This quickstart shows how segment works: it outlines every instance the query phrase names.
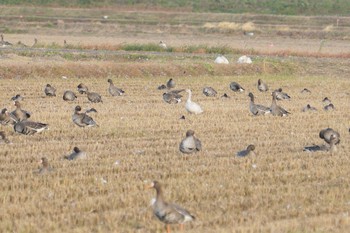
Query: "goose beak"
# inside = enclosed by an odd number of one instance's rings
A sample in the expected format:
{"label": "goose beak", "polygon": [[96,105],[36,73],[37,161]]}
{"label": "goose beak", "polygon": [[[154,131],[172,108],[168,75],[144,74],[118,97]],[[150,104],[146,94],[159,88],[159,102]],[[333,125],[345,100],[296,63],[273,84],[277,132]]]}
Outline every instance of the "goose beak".
{"label": "goose beak", "polygon": [[144,189],[152,189],[154,186],[153,182],[149,183],[151,184],[146,184],[144,185]]}

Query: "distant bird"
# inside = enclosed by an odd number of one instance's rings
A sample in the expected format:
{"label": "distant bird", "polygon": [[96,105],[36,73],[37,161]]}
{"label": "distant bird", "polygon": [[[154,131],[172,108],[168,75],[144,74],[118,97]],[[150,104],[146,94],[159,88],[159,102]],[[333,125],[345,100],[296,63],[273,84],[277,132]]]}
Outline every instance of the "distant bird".
{"label": "distant bird", "polygon": [[311,91],[309,89],[305,88],[300,92],[303,93],[311,93]]}
{"label": "distant bird", "polygon": [[14,104],[16,107],[16,109],[10,113],[10,117],[16,122],[21,122],[19,121],[28,120],[26,119],[30,118],[31,114],[30,113],[26,111],[21,109],[21,105],[19,101],[15,101]]}
{"label": "distant bird", "polygon": [[75,93],[72,91],[68,90],[64,92],[63,96],[63,100],[68,101],[74,101],[77,97]]}
{"label": "distant bird", "polygon": [[149,188],[153,188],[155,189],[157,194],[156,197],[155,201],[152,206],[154,215],[162,222],[166,224],[167,233],[170,233],[170,228],[169,224],[180,224],[181,230],[183,230],[183,223],[195,220],[195,216],[191,214],[185,209],[176,204],[166,202],[164,199],[163,194],[162,188],[160,183],[156,181],[153,181],[150,186],[146,187]]}
{"label": "distant bird", "polygon": [[85,84],[81,83],[77,86],[78,93],[79,92],[81,94],[86,94],[88,90],[88,88]]}
{"label": "distant bird", "polygon": [[48,129],[48,124],[37,122],[36,122],[25,120],[21,121],[20,121],[14,124],[14,130],[17,134],[18,133],[26,135],[32,135],[36,133],[39,133],[43,131]]}
{"label": "distant bird", "polygon": [[325,106],[324,107],[323,109],[326,111],[334,110],[335,108],[333,104],[331,103]]}
{"label": "distant bird", "polygon": [[327,97],[326,97],[321,101],[326,105],[327,105],[331,104],[331,100]]}
{"label": "distant bird", "polygon": [[228,59],[224,56],[220,54],[219,54],[217,58],[215,59],[214,63],[219,64],[229,64],[229,63]]}
{"label": "distant bird", "polygon": [[255,151],[255,146],[253,145],[249,145],[246,149],[238,152],[237,153],[236,155],[240,157],[243,157],[251,155],[255,155],[254,149]]}
{"label": "distant bird", "polygon": [[249,32],[245,31],[242,33],[246,36],[254,36],[254,32]]}
{"label": "distant bird", "polygon": [[161,42],[160,40],[159,45],[162,49],[167,49],[167,45],[162,41]]}
{"label": "distant bird", "polygon": [[166,85],[163,84],[159,86],[158,87],[157,89],[159,90],[162,90],[167,88]]}
{"label": "distant bird", "polygon": [[264,105],[255,104],[254,101],[254,95],[251,93],[248,94],[248,95],[250,98],[250,102],[249,106],[250,112],[254,115],[263,115],[271,113],[271,109],[268,107],[262,106]]}
{"label": "distant bird", "polygon": [[286,93],[282,91],[282,88],[279,88],[273,91],[276,95],[276,100],[289,100],[291,97]]}
{"label": "distant bird", "polygon": [[110,84],[108,89],[109,93],[113,96],[120,96],[124,94],[125,93],[122,89],[118,88],[114,85],[112,80],[110,79],[108,79],[108,83]]}
{"label": "distant bird", "polygon": [[307,104],[302,110],[302,112],[315,111],[316,111],[318,110],[314,107],[313,107],[309,104]]}
{"label": "distant bird", "polygon": [[318,145],[308,146],[304,147],[303,151],[313,152],[322,151],[326,151],[335,152],[337,151],[336,142],[337,140],[335,136],[333,135],[331,135],[329,143],[325,145]]}
{"label": "distant bird", "polygon": [[329,144],[331,141],[331,137],[333,136],[335,144],[339,144],[340,142],[340,134],[336,131],[331,128],[327,128],[325,129],[324,129],[319,132],[319,136],[320,138],[325,140],[325,142]]}
{"label": "distant bird", "polygon": [[185,120],[186,119],[184,115],[183,115],[178,119]]}
{"label": "distant bird", "polygon": [[260,79],[258,79],[258,83],[257,87],[259,91],[264,92],[268,91],[269,88],[268,87],[266,83],[265,83]]}
{"label": "distant bird", "polygon": [[5,108],[1,110],[0,115],[0,123],[3,125],[11,125],[15,124],[16,121],[11,117],[7,110],[7,108]]}
{"label": "distant bird", "polygon": [[230,89],[235,92],[243,92],[245,90],[241,85],[236,82],[231,82],[230,85]]}
{"label": "distant bird", "polygon": [[173,90],[166,93],[163,93],[163,100],[167,103],[172,104],[176,104],[180,102],[181,102],[182,95],[178,93],[180,93],[185,90],[183,89],[179,89],[181,90]]}
{"label": "distant bird", "polygon": [[180,144],[179,149],[182,153],[189,154],[197,152],[202,150],[202,148],[201,141],[197,138],[194,135],[194,131],[192,130],[188,130],[186,133],[186,137],[182,140]]}
{"label": "distant bird", "polygon": [[188,98],[185,105],[185,108],[189,113],[194,114],[199,114],[203,113],[203,111],[201,107],[196,103],[191,101],[191,99],[192,93],[190,89],[187,89],[186,91],[188,94]]}
{"label": "distant bird", "polygon": [[70,160],[77,160],[86,159],[87,157],[87,153],[81,150],[77,147],[75,147],[74,146],[73,151],[70,155],[66,156],[64,156],[65,159]]}
{"label": "distant bird", "polygon": [[24,98],[19,94],[17,94],[10,99],[13,101],[22,101]]}
{"label": "distant bird", "polygon": [[171,78],[167,81],[166,85],[168,89],[175,88],[176,85],[174,80]]}
{"label": "distant bird", "polygon": [[98,126],[94,120],[89,116],[86,114],[89,112],[98,112],[93,108],[89,110],[84,113],[81,113],[81,108],[79,105],[75,107],[74,113],[72,116],[72,121],[77,125],[80,127],[89,127]]}
{"label": "distant bird", "polygon": [[37,38],[34,38],[34,42],[32,46],[30,47],[35,47],[36,46],[38,42]]}
{"label": "distant bird", "polygon": [[56,93],[56,89],[52,86],[49,84],[47,84],[44,90],[46,96],[56,96],[55,91]]}
{"label": "distant bird", "polygon": [[211,97],[215,97],[217,94],[217,92],[214,88],[210,87],[207,87],[203,88],[203,94],[206,96]]}
{"label": "distant bird", "polygon": [[220,97],[223,98],[231,98],[225,93]]}
{"label": "distant bird", "polygon": [[4,37],[2,33],[1,36],[0,46],[5,47],[12,46],[13,44],[7,41],[4,41]]}
{"label": "distant bird", "polygon": [[100,103],[104,102],[102,100],[101,94],[100,96],[99,94],[95,92],[90,92],[88,91],[86,92],[88,100],[93,103]]}
{"label": "distant bird", "polygon": [[277,94],[278,93],[274,92],[272,94],[272,103],[270,108],[271,110],[272,115],[277,116],[286,116],[290,113],[278,105],[277,104],[276,102]]}
{"label": "distant bird", "polygon": [[17,43],[17,47],[18,46],[23,48],[28,47],[28,46],[20,41],[18,41]]}
{"label": "distant bird", "polygon": [[37,171],[34,173],[41,174],[46,174],[51,172],[55,170],[50,166],[47,158],[46,157],[42,157],[40,160],[40,163],[42,167]]}
{"label": "distant bird", "polygon": [[245,55],[244,55],[240,57],[239,58],[237,61],[238,64],[251,64],[252,62],[251,58]]}
{"label": "distant bird", "polygon": [[0,144],[10,144],[11,143],[7,138],[4,131],[0,131]]}

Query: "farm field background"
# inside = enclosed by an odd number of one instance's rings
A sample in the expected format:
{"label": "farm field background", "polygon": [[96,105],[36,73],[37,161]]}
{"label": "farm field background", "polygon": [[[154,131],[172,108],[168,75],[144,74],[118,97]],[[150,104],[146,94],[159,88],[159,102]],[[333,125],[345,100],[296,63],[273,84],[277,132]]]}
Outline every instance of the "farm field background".
{"label": "farm field background", "polygon": [[[153,216],[149,201],[155,196],[154,190],[143,190],[146,183],[157,180],[164,184],[165,198],[183,206],[196,216],[197,220],[185,226],[185,232],[347,232],[350,226],[349,129],[350,125],[349,44],[350,19],[346,17],[325,17],[242,15],[142,11],[131,14],[129,9],[104,9],[17,7],[1,7],[0,12],[1,32],[9,42],[31,45],[36,37],[39,43],[33,47],[14,46],[0,49],[0,108],[14,109],[11,97],[18,93],[24,96],[23,108],[33,113],[31,119],[50,124],[50,130],[33,136],[16,135],[11,127],[0,126],[13,144],[1,145],[0,158],[1,193],[0,228],[2,232],[164,232],[164,226]],[[282,87],[293,99],[278,103],[292,113],[284,118],[270,116],[254,117],[249,112],[249,91],[255,94],[257,103],[270,106],[272,93],[258,93],[256,83],[259,78],[267,82],[272,90]],[[163,91],[156,89],[170,78],[175,80],[177,89],[190,88],[193,92],[193,100],[202,106],[204,113],[200,115],[189,115],[184,108],[186,93],[181,104],[169,105],[162,100]],[[341,139],[337,153],[308,153],[302,151],[304,146],[324,143],[318,136],[320,130],[327,127],[340,131]],[[73,103],[63,102],[62,97],[64,90],[75,90],[78,83],[85,83],[91,90],[102,94],[103,103],[91,104],[83,94]],[[83,109],[94,107],[98,112],[90,114],[100,126],[95,128],[80,128],[74,125],[71,119],[75,105],[81,105]],[[204,146],[202,151],[194,155],[184,156],[177,149],[188,128],[194,130]],[[38,167],[37,161],[44,156],[48,158],[55,171],[51,174],[40,176],[33,173]],[[70,154],[75,145],[88,153],[88,160],[66,161],[62,156]],[[250,144],[256,145],[256,157],[238,158],[234,154]],[[111,97],[107,91],[109,78],[125,91],[125,96]],[[47,82],[57,88],[57,97],[44,97],[43,89]],[[247,91],[235,94],[228,88],[231,81],[239,82]],[[211,86],[219,92],[217,97],[205,97],[201,90],[206,86]],[[327,112],[322,110],[324,97],[330,98],[337,109]],[[214,59],[222,51],[230,61],[229,65],[214,64]],[[236,64],[236,60],[244,53],[252,57],[253,64]],[[311,114],[300,112],[307,103],[320,110]],[[158,50],[157,44],[162,39],[171,49],[167,51]],[[246,28],[255,33],[253,37],[242,35]],[[226,99],[220,98],[225,92],[232,98]],[[305,88],[311,90],[310,94],[300,93]],[[184,114],[185,120],[178,119]],[[302,24],[307,17],[308,23]]]}

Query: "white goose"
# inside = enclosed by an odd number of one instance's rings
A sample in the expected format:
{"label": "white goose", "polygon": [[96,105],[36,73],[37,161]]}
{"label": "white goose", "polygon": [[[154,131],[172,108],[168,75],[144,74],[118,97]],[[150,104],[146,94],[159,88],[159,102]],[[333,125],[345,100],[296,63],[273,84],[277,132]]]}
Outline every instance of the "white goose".
{"label": "white goose", "polygon": [[192,93],[190,89],[187,89],[186,91],[188,94],[188,98],[185,105],[186,110],[190,113],[197,114],[199,114],[203,112],[202,108],[196,103],[191,101],[191,99]]}

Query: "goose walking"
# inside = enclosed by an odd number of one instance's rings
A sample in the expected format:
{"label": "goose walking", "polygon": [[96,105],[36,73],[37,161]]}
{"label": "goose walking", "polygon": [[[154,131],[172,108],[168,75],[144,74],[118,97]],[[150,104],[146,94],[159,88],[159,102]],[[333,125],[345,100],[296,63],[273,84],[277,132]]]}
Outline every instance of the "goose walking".
{"label": "goose walking", "polygon": [[118,88],[114,85],[112,80],[110,79],[108,79],[108,82],[110,85],[108,89],[109,93],[113,96],[120,96],[124,94],[125,93],[122,89]]}
{"label": "goose walking", "polygon": [[89,127],[98,126],[94,120],[92,120],[94,119],[86,114],[89,112],[98,112],[93,108],[87,111],[84,113],[79,112],[82,110],[80,106],[79,105],[75,107],[74,113],[72,116],[72,121],[77,125],[80,127]]}
{"label": "goose walking", "polygon": [[286,116],[290,113],[284,109],[280,106],[278,106],[276,102],[277,94],[278,93],[274,92],[272,94],[272,103],[270,108],[271,110],[272,115],[277,116]]}
{"label": "goose walking", "polygon": [[15,101],[14,104],[16,107],[16,109],[10,113],[10,117],[16,122],[21,122],[19,121],[28,120],[26,119],[30,118],[31,114],[30,113],[26,111],[21,109],[21,105],[19,101]]}
{"label": "goose walking", "polygon": [[260,79],[258,79],[258,83],[257,87],[259,91],[264,92],[268,91],[269,88],[268,87],[266,83],[265,83]]}
{"label": "goose walking", "polygon": [[240,157],[243,157],[251,155],[255,155],[254,149],[255,151],[255,146],[253,145],[249,145],[246,149],[238,152],[237,153],[236,155]]}
{"label": "goose walking", "polygon": [[230,89],[235,92],[243,92],[245,90],[241,85],[236,82],[231,82],[230,85]]}
{"label": "goose walking", "polygon": [[254,102],[254,95],[251,93],[249,93],[250,101],[249,107],[250,111],[252,114],[257,116],[258,115],[263,115],[271,113],[271,109],[262,105],[256,104]]}
{"label": "goose walking", "polygon": [[43,131],[48,129],[48,124],[37,122],[25,120],[24,120],[14,124],[14,130],[17,134],[18,133],[26,135],[31,135],[42,132]]}
{"label": "goose walking", "polygon": [[179,150],[183,153],[188,154],[194,153],[202,150],[202,148],[201,141],[197,138],[194,135],[194,131],[192,130],[188,130],[186,133],[186,137],[182,140],[179,146]]}
{"label": "goose walking", "polygon": [[172,104],[176,104],[180,102],[181,102],[182,95],[180,93],[185,90],[183,89],[179,90],[173,90],[166,93],[163,93],[163,100],[167,103]]}
{"label": "goose walking", "polygon": [[180,224],[181,229],[183,229],[183,224],[187,222],[195,220],[195,216],[191,214],[185,209],[176,204],[172,203],[169,203],[164,200],[163,191],[160,183],[156,181],[153,181],[150,186],[146,187],[149,188],[154,188],[156,191],[156,197],[155,201],[152,206],[154,215],[162,222],[166,224],[166,227],[167,233],[170,233],[170,224]]}
{"label": "goose walking", "polygon": [[65,159],[70,160],[77,160],[86,159],[87,157],[87,153],[81,150],[77,147],[75,147],[74,146],[73,151],[70,155],[66,156],[64,156]]}
{"label": "goose walking", "polygon": [[56,89],[52,86],[49,84],[47,84],[44,90],[46,96],[56,96],[55,91],[56,93]]}
{"label": "goose walking", "polygon": [[191,97],[192,97],[192,93],[190,89],[187,89],[186,91],[188,94],[188,98],[186,102],[185,107],[188,112],[192,114],[199,114],[203,113],[203,112],[202,108],[197,104],[198,103],[192,102]]}
{"label": "goose walking", "polygon": [[66,101],[74,101],[77,97],[75,93],[72,91],[68,90],[64,92],[63,96],[63,100]]}
{"label": "goose walking", "polygon": [[203,94],[206,96],[211,97],[215,97],[217,94],[217,92],[214,88],[210,87],[207,87],[203,88]]}

